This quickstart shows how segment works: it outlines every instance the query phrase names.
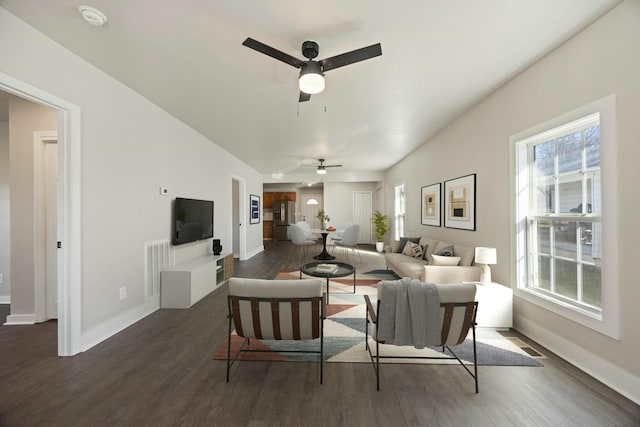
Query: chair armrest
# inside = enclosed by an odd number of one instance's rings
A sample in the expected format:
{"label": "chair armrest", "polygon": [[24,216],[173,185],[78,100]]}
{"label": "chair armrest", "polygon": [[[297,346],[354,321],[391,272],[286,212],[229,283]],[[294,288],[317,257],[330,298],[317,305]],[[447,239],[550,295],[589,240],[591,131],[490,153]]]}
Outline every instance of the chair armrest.
{"label": "chair armrest", "polygon": [[367,311],[371,319],[372,323],[377,324],[377,317],[374,309],[370,299],[368,295],[364,295],[365,303],[366,301]]}

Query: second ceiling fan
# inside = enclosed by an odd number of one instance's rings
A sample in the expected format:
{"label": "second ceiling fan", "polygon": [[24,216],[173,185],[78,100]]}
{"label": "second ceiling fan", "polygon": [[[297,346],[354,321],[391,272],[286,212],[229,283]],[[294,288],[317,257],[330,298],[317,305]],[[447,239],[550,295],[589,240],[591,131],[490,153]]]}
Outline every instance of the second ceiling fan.
{"label": "second ceiling fan", "polygon": [[365,47],[321,60],[315,62],[314,58],[319,54],[319,45],[314,41],[306,41],[302,43],[302,53],[308,60],[304,61],[251,38],[247,38],[242,44],[257,51],[295,67],[300,69],[299,84],[300,91],[299,102],[309,101],[312,94],[316,94],[324,90],[324,72],[378,56],[382,54],[380,43]]}
{"label": "second ceiling fan", "polygon": [[319,161],[319,165],[313,165],[306,164],[303,166],[310,166],[315,167],[317,168],[316,172],[321,175],[326,174],[326,168],[338,167],[342,167],[342,165],[324,165],[325,159],[321,158],[317,160]]}

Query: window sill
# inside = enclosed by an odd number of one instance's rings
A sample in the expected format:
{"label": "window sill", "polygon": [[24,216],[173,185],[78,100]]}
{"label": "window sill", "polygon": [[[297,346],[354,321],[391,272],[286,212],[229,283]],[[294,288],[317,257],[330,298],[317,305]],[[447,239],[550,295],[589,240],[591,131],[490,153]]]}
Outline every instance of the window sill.
{"label": "window sill", "polygon": [[579,324],[616,340],[620,340],[619,323],[616,319],[612,318],[607,319],[604,313],[599,315],[589,311],[581,309],[573,305],[565,303],[529,289],[519,288],[514,291],[515,296]]}

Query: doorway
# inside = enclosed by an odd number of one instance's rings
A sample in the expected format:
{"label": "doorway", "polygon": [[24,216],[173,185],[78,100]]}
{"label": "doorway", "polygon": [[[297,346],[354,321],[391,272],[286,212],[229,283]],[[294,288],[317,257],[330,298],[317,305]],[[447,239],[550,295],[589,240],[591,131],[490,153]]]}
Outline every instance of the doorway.
{"label": "doorway", "polygon": [[231,219],[232,223],[232,250],[234,257],[242,260],[246,260],[246,227],[245,222],[248,217],[245,201],[247,199],[246,190],[246,181],[242,178],[236,176],[232,176],[231,183],[231,189],[232,211]]}
{"label": "doorway", "polygon": [[320,223],[317,217],[317,215],[320,209],[323,209],[323,199],[321,193],[302,193],[302,198],[301,202],[302,206],[302,211],[303,215],[302,220],[308,223],[312,227],[310,228],[319,229],[320,227]]}
{"label": "doorway", "polygon": [[[58,305],[57,309],[58,323],[58,356],[73,356],[83,350],[81,339],[81,213],[81,163],[80,150],[81,124],[79,107],[44,91],[3,73],[0,73],[0,90],[27,100],[56,110],[58,119],[57,133],[58,137],[57,147],[58,151],[57,172],[58,177],[57,190],[57,231],[60,247],[56,246],[56,266]],[[24,323],[34,323],[35,314],[28,316]],[[20,324],[22,318],[18,315],[11,319],[14,324]],[[11,314],[6,320],[10,323]]]}
{"label": "doorway", "polygon": [[364,243],[368,244],[372,243],[372,226],[371,222],[372,214],[372,191],[353,191],[353,213],[354,224],[360,224],[360,232],[358,240],[358,243]]}

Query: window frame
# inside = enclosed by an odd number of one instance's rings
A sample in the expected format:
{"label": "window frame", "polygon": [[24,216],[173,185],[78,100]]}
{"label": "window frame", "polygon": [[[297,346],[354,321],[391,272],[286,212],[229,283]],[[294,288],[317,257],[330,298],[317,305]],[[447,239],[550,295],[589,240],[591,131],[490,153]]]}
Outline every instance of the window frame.
{"label": "window frame", "polygon": [[[396,241],[403,237],[406,231],[406,192],[405,181],[395,184],[394,187],[394,235]],[[401,193],[401,200],[399,200],[398,191],[399,189]],[[402,204],[402,212],[399,212],[399,205]],[[400,222],[402,223],[402,227],[400,227]]]}
{"label": "window frame", "polygon": [[[615,94],[604,98],[540,124],[510,137],[511,180],[512,192],[511,217],[513,221],[511,236],[512,269],[511,276],[515,296],[615,339],[620,339],[620,285],[618,279],[617,251],[618,233],[616,225],[617,211],[617,132],[616,127]],[[530,218],[528,185],[532,182],[528,162],[527,152],[533,139],[552,139],[554,135],[562,134],[565,125],[594,114],[599,114],[600,122],[600,157],[601,207],[600,222],[602,227],[601,298],[601,313],[587,310],[556,297],[527,287],[529,265],[528,261],[529,253],[526,221]],[[561,214],[555,216],[554,220],[561,220],[565,217]]]}

